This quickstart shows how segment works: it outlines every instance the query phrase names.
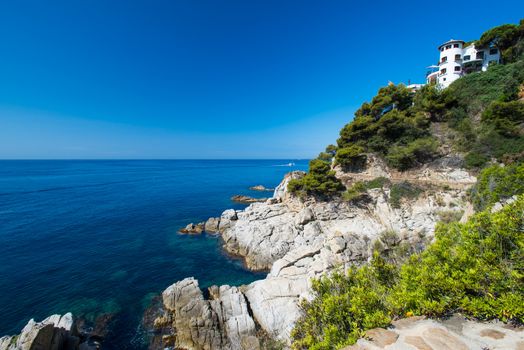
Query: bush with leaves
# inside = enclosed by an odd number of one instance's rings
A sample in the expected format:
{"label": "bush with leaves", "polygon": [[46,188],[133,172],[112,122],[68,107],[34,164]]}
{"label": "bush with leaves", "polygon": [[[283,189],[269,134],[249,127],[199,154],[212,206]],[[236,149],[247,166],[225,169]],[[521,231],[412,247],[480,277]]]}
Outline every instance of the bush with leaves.
{"label": "bush with leaves", "polygon": [[506,137],[517,137],[521,136],[522,129],[522,125],[524,122],[524,102],[518,100],[509,102],[497,101],[493,102],[484,112],[482,116],[482,122],[489,124],[493,127],[496,132]]}
{"label": "bush with leaves", "polygon": [[366,162],[367,158],[366,154],[364,154],[364,150],[362,147],[355,145],[351,145],[346,147],[338,149],[336,153],[335,158],[336,164],[341,166],[345,169],[358,169],[364,166]]}
{"label": "bush with leaves", "polygon": [[437,240],[422,253],[414,255],[402,267],[399,280],[388,299],[393,315],[402,315],[408,312],[419,315],[442,316],[458,311],[480,319],[490,319],[497,318],[504,321],[524,322],[524,281],[522,273],[524,266],[524,197],[520,196],[516,202],[507,206],[497,213],[492,213],[488,210],[476,215],[465,224],[455,223],[437,226],[435,235]]}
{"label": "bush with leaves", "polygon": [[417,139],[404,146],[399,145],[392,147],[386,158],[389,165],[400,170],[406,170],[415,166],[416,165],[426,163],[435,158],[437,154],[438,144],[435,138],[431,137]]}
{"label": "bush with leaves", "polygon": [[288,190],[292,193],[299,195],[312,195],[321,198],[328,198],[341,193],[345,188],[341,182],[335,177],[335,172],[331,170],[331,166],[328,162],[318,159],[310,160],[308,173],[303,177],[299,179],[291,179],[288,185]]}
{"label": "bush with leaves", "polygon": [[471,200],[477,210],[481,210],[489,208],[499,201],[508,199],[510,197],[524,193],[524,163],[505,166],[494,165],[484,169],[482,171],[478,177],[477,182],[471,191]]}

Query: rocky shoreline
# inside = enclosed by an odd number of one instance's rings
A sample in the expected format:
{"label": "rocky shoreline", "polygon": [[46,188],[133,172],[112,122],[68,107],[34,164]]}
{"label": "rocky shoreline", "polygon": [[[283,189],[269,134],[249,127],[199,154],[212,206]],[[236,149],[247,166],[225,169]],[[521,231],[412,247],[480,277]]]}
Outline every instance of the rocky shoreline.
{"label": "rocky shoreline", "polygon": [[[447,166],[444,161],[423,168],[409,176],[427,182],[426,190],[417,198],[403,201],[398,209],[389,203],[390,187],[368,190],[367,200],[357,205],[340,200],[325,202],[309,198],[299,198],[288,193],[287,186],[290,180],[304,176],[304,172],[296,171],[287,174],[269,199],[261,203],[253,203],[243,210],[226,210],[218,217],[211,218],[201,224],[204,232],[221,235],[225,251],[243,259],[247,268],[254,271],[269,271],[266,278],[241,287],[213,286],[205,294],[199,290],[197,281],[190,277],[172,285],[162,294],[164,310],[156,323],[161,326],[165,346],[192,349],[255,349],[263,347],[264,337],[268,337],[285,347],[290,344],[290,334],[294,324],[301,314],[299,303],[302,298],[310,298],[311,280],[329,272],[367,261],[376,247],[386,250],[393,246],[404,245],[413,251],[421,251],[433,237],[435,225],[443,212],[451,212],[465,220],[472,212],[469,203],[464,200],[467,188],[476,181],[467,171]],[[389,168],[371,157],[365,170],[358,173],[346,173],[337,168],[337,175],[349,187],[356,177],[393,177]]]}

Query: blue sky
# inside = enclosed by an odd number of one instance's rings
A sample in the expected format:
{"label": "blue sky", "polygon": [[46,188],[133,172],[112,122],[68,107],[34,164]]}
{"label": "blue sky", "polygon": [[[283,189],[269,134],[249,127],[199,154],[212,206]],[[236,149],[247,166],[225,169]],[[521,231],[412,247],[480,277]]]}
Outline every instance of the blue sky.
{"label": "blue sky", "polygon": [[340,128],[351,119],[355,109],[388,82],[424,82],[425,67],[438,60],[437,45],[451,38],[473,40],[488,28],[505,23],[517,23],[524,13],[524,1],[513,0],[462,2],[442,0],[437,2],[407,1],[251,1],[97,0],[71,1],[16,0],[0,2],[0,158],[311,158],[336,139]]}

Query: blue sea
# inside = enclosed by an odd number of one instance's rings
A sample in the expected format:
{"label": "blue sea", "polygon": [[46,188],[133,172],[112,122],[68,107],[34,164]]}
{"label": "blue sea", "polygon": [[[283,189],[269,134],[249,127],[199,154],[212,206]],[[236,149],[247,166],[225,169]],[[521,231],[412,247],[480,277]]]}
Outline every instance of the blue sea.
{"label": "blue sea", "polygon": [[[0,335],[17,334],[30,318],[40,320],[52,314],[69,312],[92,320],[101,314],[111,313],[115,315],[103,349],[144,349],[144,333],[140,326],[144,309],[150,305],[152,299],[172,283],[189,276],[197,277],[202,288],[217,284],[241,285],[263,278],[266,274],[247,271],[241,261],[230,258],[222,252],[220,238],[211,235],[187,236],[177,234],[178,229],[190,222],[200,222],[229,208],[241,209],[246,206],[230,202],[231,195],[270,196],[271,192],[250,192],[249,186],[261,184],[267,187],[275,187],[286,173],[292,170],[306,170],[308,161],[284,160],[175,160],[65,161],[0,161]],[[294,166],[283,166],[294,161]]]}

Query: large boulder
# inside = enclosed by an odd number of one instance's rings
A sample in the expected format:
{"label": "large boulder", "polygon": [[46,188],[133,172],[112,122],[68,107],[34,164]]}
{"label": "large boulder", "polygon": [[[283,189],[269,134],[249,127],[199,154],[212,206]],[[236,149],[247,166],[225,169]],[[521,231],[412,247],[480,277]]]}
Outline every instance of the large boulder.
{"label": "large boulder", "polygon": [[172,319],[173,333],[175,337],[174,347],[189,349],[246,349],[243,344],[249,344],[253,347],[255,336],[255,323],[249,314],[247,305],[244,295],[235,287],[225,286],[210,288],[211,300],[205,300],[197,282],[194,278],[187,278],[170,286],[162,293],[163,303],[170,319]]}
{"label": "large boulder", "polygon": [[210,233],[215,233],[219,232],[219,228],[220,218],[219,218],[211,217],[213,218],[209,218],[205,223],[205,232]]}

